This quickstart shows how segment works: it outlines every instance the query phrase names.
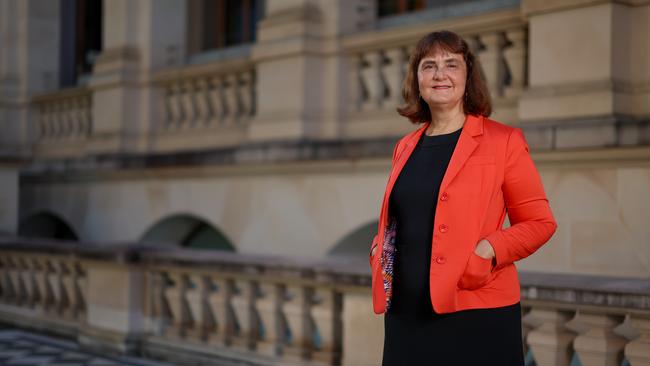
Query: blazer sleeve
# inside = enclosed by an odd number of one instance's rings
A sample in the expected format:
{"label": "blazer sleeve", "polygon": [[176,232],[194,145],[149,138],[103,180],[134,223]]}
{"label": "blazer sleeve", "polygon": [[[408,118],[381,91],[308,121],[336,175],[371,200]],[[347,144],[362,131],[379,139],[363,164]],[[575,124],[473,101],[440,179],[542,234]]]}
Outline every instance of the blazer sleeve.
{"label": "blazer sleeve", "polygon": [[557,228],[557,224],[552,213],[538,172],[529,153],[529,149],[524,136],[520,128],[514,128],[507,141],[505,172],[502,188],[506,207],[511,226],[505,229],[501,228],[485,237],[492,246],[496,255],[495,260],[495,267],[500,267],[529,256],[550,239]]}

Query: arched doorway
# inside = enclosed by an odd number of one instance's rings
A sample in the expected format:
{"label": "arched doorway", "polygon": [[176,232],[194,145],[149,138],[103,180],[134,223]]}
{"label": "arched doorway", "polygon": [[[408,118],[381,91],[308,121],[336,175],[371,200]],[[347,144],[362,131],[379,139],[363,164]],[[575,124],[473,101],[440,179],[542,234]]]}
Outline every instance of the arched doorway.
{"label": "arched doorway", "polygon": [[229,251],[235,251],[234,247],[225,235],[206,221],[191,215],[182,214],[168,217],[157,222],[145,232],[140,241],[152,243],[174,245],[191,248],[209,249]]}
{"label": "arched doorway", "polygon": [[361,257],[365,259],[368,255],[372,239],[376,233],[378,222],[374,221],[363,226],[351,232],[338,242],[327,254],[330,256]]}
{"label": "arched doorway", "polygon": [[31,238],[45,238],[63,240],[78,241],[78,237],[72,228],[61,218],[57,215],[47,212],[42,212],[29,216],[22,220],[19,224],[18,232],[19,236]]}

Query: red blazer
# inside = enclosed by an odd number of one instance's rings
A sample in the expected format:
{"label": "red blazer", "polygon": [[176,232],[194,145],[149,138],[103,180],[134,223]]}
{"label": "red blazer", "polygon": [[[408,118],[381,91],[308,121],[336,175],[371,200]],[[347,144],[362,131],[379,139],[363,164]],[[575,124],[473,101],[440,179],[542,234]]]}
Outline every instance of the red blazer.
{"label": "red blazer", "polygon": [[[433,228],[431,264],[430,269],[430,298],[436,313],[448,313],[466,309],[499,307],[514,304],[520,300],[520,286],[514,262],[530,255],[550,239],[557,227],[538,173],[530,156],[528,146],[521,130],[489,119],[470,115],[466,120],[440,187]],[[391,169],[381,208],[378,229],[371,246],[370,264],[372,269],[372,296],[374,313],[385,313],[392,291],[392,262],[394,234],[388,208],[389,197],[396,180],[422,134],[430,124],[426,123],[422,127],[400,139],[394,150]],[[481,239],[489,240],[496,254],[496,260],[485,259],[475,254],[474,249]],[[507,211],[511,227],[502,228]],[[379,245],[373,256],[371,250]]]}

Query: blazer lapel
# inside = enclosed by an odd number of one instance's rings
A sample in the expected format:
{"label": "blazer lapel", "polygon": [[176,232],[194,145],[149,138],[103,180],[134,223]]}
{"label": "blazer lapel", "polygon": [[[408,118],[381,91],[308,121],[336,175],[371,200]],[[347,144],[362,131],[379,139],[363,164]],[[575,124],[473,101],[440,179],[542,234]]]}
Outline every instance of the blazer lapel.
{"label": "blazer lapel", "polygon": [[446,171],[443,178],[439,192],[444,192],[447,187],[459,172],[478,145],[476,137],[483,134],[483,116],[478,116],[468,115],[456,146]]}

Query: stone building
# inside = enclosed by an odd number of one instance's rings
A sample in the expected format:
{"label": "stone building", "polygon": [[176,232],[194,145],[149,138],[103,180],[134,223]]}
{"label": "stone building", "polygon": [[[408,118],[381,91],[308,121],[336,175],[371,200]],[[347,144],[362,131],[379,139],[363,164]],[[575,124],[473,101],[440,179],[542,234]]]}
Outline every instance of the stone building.
{"label": "stone building", "polygon": [[[365,263],[388,173],[391,152],[397,138],[415,127],[396,113],[408,54],[419,37],[432,30],[449,29],[464,35],[480,59],[494,101],[494,119],[523,128],[559,226],[552,240],[517,266],[532,275],[523,282],[525,296],[535,305],[540,284],[552,281],[553,301],[539,309],[530,304],[528,345],[540,365],[567,362],[599,341],[614,345],[593,357],[626,362],[650,365],[647,349],[638,355],[649,363],[631,362],[649,343],[650,291],[645,283],[650,271],[650,0],[464,0],[460,1],[404,0],[0,0],[0,231],[8,240],[3,263],[3,300],[36,305],[35,291],[52,293],[40,314],[75,305],[63,332],[89,344],[130,351],[148,343],[133,335],[157,334],[149,353],[162,358],[165,343],[195,338],[186,349],[215,343],[233,360],[243,355],[264,364],[257,356],[349,365],[375,364],[381,348],[381,322],[371,314],[366,274],[350,263]],[[287,258],[293,269],[335,262],[349,264],[347,281],[332,266],[324,271],[347,284],[344,290],[311,283],[295,273],[269,287],[239,271],[234,278],[208,279],[190,270],[204,255],[220,265],[276,267],[269,258]],[[619,297],[622,305],[581,299],[599,311],[580,315],[576,304],[568,314],[558,302],[568,287],[576,297],[594,290],[600,296]],[[48,259],[30,266],[25,258],[37,252],[17,249],[25,239],[54,256],[74,252],[79,263]],[[164,247],[167,258],[145,253],[135,265],[114,243]],[[60,278],[61,288],[11,276],[13,270]],[[40,315],[24,315],[26,326],[51,325]],[[97,265],[96,250],[112,265]],[[88,285],[96,281],[109,287],[105,292]],[[110,282],[127,283],[126,290],[111,287]],[[10,310],[0,310],[4,318],[15,316]],[[124,301],[110,302],[106,294]]]}

